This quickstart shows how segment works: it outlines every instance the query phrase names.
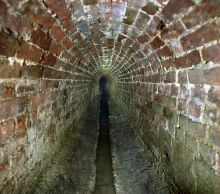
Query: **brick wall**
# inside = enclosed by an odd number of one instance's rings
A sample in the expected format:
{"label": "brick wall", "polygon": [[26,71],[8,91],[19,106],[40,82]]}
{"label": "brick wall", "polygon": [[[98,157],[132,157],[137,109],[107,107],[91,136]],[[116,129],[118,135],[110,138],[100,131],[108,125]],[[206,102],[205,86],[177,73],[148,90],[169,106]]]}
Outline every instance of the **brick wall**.
{"label": "brick wall", "polygon": [[[0,19],[2,29],[0,33],[0,142],[0,190],[6,193],[25,193],[43,172],[47,164],[51,159],[59,148],[59,144],[65,132],[72,127],[79,120],[82,113],[92,97],[92,85],[91,73],[86,67],[82,67],[82,61],[77,55],[69,50],[75,45],[71,39],[70,34],[76,32],[75,26],[72,24],[70,16],[65,4],[60,4],[55,8],[52,1],[42,2],[34,1],[26,3],[22,5],[17,1],[0,1]],[[50,5],[52,10],[56,11],[58,16],[54,17],[54,15],[49,9]]]}
{"label": "brick wall", "polygon": [[[129,51],[127,47],[130,42],[127,38],[122,44],[120,50],[126,50],[125,54],[130,62],[123,66],[131,65],[121,72],[117,83],[120,96],[118,100],[128,114],[128,119],[136,130],[137,136],[141,139],[143,147],[153,152],[155,156],[154,160],[158,165],[158,169],[167,176],[172,178],[175,184],[184,192],[207,193],[219,193],[219,165],[220,143],[219,134],[220,130],[219,125],[219,93],[220,75],[219,44],[220,36],[219,23],[219,9],[220,5],[219,1],[191,1],[186,0],[180,1],[174,0],[170,0],[167,4],[166,1],[159,1],[153,5],[151,2],[144,7],[137,7],[138,10],[142,9],[148,13],[151,18],[150,22],[146,23],[145,31],[136,37],[131,43],[135,51],[130,55]],[[143,16],[139,14],[136,19]]]}
{"label": "brick wall", "polygon": [[180,189],[187,192],[206,193],[218,193],[219,189],[220,158],[219,100],[220,68],[219,47],[220,33],[220,4],[218,0],[188,0],[116,1],[93,0],[75,1],[40,0],[28,1],[0,0],[0,22],[1,26],[0,35],[0,133],[1,141],[0,180],[2,187],[14,185],[22,179],[28,184],[27,170],[36,169],[32,174],[46,165],[45,159],[50,159],[48,153],[54,153],[65,130],[78,120],[93,93],[98,93],[92,88],[102,74],[110,76],[116,99],[128,115],[128,119],[134,127],[137,135],[146,150],[151,150],[159,170],[171,178]]}

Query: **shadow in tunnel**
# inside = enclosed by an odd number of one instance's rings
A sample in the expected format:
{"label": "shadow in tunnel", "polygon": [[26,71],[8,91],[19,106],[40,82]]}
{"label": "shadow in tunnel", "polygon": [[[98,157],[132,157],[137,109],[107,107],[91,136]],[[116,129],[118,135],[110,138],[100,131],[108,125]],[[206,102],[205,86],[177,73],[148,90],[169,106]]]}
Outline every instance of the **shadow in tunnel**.
{"label": "shadow in tunnel", "polygon": [[99,82],[100,90],[101,93],[100,98],[100,103],[99,124],[99,137],[97,149],[96,168],[96,182],[94,194],[116,194],[115,190],[113,178],[112,160],[111,149],[111,142],[109,134],[110,125],[109,120],[109,103],[108,105],[109,97],[109,93],[107,87],[107,81],[108,81],[106,77],[102,77]]}
{"label": "shadow in tunnel", "polygon": [[107,78],[105,77],[101,77],[99,83],[101,95],[100,98],[100,111],[99,118],[100,124],[108,123],[109,115],[109,107],[108,103],[109,97],[109,93],[107,87]]}

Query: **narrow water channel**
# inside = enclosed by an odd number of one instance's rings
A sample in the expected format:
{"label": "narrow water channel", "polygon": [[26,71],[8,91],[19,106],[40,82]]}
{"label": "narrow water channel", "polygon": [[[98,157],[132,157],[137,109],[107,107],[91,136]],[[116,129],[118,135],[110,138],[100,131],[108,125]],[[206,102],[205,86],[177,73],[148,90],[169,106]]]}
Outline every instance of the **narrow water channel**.
{"label": "narrow water channel", "polygon": [[109,132],[110,127],[109,122],[109,107],[108,102],[109,96],[107,91],[105,87],[106,80],[101,78],[100,82],[101,94],[100,101],[100,105],[99,126],[99,134],[97,151],[96,166],[96,182],[94,194],[114,194],[116,193],[114,185],[113,176],[112,159],[111,148],[111,144]]}

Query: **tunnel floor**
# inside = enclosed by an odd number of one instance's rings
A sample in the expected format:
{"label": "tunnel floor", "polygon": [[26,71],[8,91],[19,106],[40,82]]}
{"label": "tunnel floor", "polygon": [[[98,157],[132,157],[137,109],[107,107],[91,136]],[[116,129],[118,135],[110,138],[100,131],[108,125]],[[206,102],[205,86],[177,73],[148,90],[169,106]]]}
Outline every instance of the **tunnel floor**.
{"label": "tunnel floor", "polygon": [[96,98],[89,106],[77,127],[73,127],[73,131],[68,134],[60,150],[42,177],[39,183],[31,193],[44,194],[87,194],[91,193],[96,194],[135,194],[160,194],[173,193],[169,188],[164,178],[159,176],[156,169],[151,160],[146,160],[146,155],[135,137],[134,130],[128,124],[123,113],[113,101],[109,102],[110,116],[104,105],[104,112],[101,111],[99,117],[99,98]]}

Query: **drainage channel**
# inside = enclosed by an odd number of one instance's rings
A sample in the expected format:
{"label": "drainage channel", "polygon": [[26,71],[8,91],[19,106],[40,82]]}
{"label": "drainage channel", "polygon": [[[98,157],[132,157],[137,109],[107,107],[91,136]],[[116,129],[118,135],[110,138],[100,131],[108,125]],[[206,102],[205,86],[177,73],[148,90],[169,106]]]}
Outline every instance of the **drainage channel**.
{"label": "drainage channel", "polygon": [[97,151],[96,166],[96,182],[94,194],[114,194],[116,193],[114,185],[113,176],[112,160],[111,149],[111,144],[109,132],[110,127],[109,118],[108,94],[105,90],[103,90],[101,96],[100,103],[100,107],[99,128],[99,134]]}

